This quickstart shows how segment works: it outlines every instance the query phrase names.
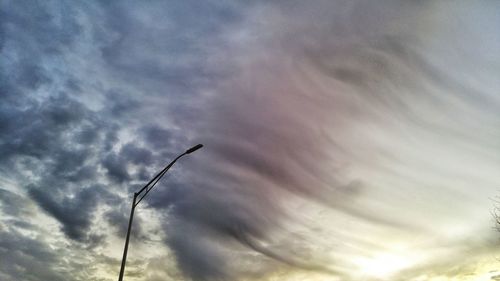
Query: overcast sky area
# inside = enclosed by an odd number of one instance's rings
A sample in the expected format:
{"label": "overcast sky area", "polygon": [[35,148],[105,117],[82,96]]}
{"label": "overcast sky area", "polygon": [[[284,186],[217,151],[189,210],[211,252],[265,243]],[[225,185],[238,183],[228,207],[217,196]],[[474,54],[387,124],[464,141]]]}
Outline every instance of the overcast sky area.
{"label": "overcast sky area", "polygon": [[129,281],[284,281],[377,281],[500,280],[500,238],[492,214],[500,188],[500,0],[403,1],[399,0],[251,1],[0,1],[0,281],[110,281],[118,278],[132,195],[174,157],[199,142],[206,147],[178,161],[136,210],[125,275]]}

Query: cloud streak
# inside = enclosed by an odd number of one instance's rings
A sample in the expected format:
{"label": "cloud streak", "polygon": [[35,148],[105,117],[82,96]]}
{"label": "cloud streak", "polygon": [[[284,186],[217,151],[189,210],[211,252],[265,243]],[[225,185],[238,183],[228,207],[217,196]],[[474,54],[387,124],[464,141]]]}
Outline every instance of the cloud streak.
{"label": "cloud streak", "polygon": [[[0,279],[57,280],[110,280],[115,278],[128,212],[130,195],[172,158],[197,142],[206,146],[178,163],[140,208],[134,229],[135,239],[131,246],[130,277],[139,280],[244,280],[291,279],[295,276],[325,274],[326,278],[348,280],[411,280],[424,274],[450,276],[474,271],[466,266],[448,269],[458,255],[474,265],[498,250],[493,244],[486,198],[494,196],[500,180],[497,174],[500,100],[498,94],[499,38],[491,27],[498,23],[498,5],[487,0],[472,4],[465,1],[335,1],[252,3],[218,1],[127,2],[93,2],[71,5],[56,1],[28,7],[18,2],[8,2],[9,9],[0,9],[0,90],[0,187],[2,252],[8,258],[0,264]],[[389,258],[402,262],[396,269],[378,266]],[[85,253],[88,258],[70,263],[61,257]]]}

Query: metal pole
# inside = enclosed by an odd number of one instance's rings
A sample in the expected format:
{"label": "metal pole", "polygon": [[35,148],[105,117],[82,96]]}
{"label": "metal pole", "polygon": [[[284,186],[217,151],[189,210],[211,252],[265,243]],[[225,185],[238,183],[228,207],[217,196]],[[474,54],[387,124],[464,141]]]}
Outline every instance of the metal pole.
{"label": "metal pole", "polygon": [[[174,163],[184,155],[190,154],[199,149],[203,147],[202,143],[197,145],[187,150],[176,158],[162,170],[152,179],[140,190],[134,194],[130,216],[124,250],[119,277],[118,281],[123,281],[123,277],[125,268],[126,261],[128,249],[130,235],[135,208],[141,201],[153,188],[156,184],[163,176]],[[137,202],[137,199],[140,194],[141,196]]]}
{"label": "metal pole", "polygon": [[124,273],[127,255],[129,242],[133,218],[134,213],[136,205],[137,193],[134,193],[133,201],[132,205],[131,210],[128,227],[125,244],[124,249],[120,272],[118,281],[122,281]]}

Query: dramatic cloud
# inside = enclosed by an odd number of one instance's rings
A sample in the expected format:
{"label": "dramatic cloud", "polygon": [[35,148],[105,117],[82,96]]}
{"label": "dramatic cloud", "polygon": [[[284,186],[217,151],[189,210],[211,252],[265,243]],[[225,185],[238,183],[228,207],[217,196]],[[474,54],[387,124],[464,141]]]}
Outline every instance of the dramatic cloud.
{"label": "dramatic cloud", "polygon": [[180,160],[136,211],[126,275],[130,280],[431,280],[441,278],[498,280],[493,260],[499,249],[490,212],[500,183],[499,168],[500,107],[499,86],[500,46],[500,5],[492,1],[335,1],[259,1],[251,3],[228,1],[99,1],[76,4],[57,1],[32,4],[9,0],[0,5],[0,175],[0,280],[114,280],[118,272],[132,195],[169,161],[194,144],[203,143],[206,147]]}

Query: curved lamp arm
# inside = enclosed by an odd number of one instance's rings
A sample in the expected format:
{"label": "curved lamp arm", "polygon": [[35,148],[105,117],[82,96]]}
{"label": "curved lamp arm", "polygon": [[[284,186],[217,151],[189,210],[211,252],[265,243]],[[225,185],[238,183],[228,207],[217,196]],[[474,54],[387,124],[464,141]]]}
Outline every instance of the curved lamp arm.
{"label": "curved lamp arm", "polygon": [[[175,162],[182,157],[195,151],[203,147],[202,143],[195,146],[187,150],[183,153],[177,157],[163,169],[152,179],[142,188],[137,192],[134,193],[132,205],[127,232],[124,249],[122,261],[119,276],[118,281],[122,281],[124,273],[130,235],[134,213],[135,208],[154,187],[156,184],[164,175]],[[139,200],[136,199],[140,196]]]}
{"label": "curved lamp arm", "polygon": [[135,204],[136,207],[148,193],[153,189],[156,184],[164,175],[174,164],[177,160],[184,156],[188,154],[190,154],[199,149],[203,147],[202,143],[197,145],[187,150],[182,154],[178,156],[161,171],[142,188],[138,192],[134,193],[135,198],[141,194],[141,193],[145,191],[145,192],[139,199]]}

